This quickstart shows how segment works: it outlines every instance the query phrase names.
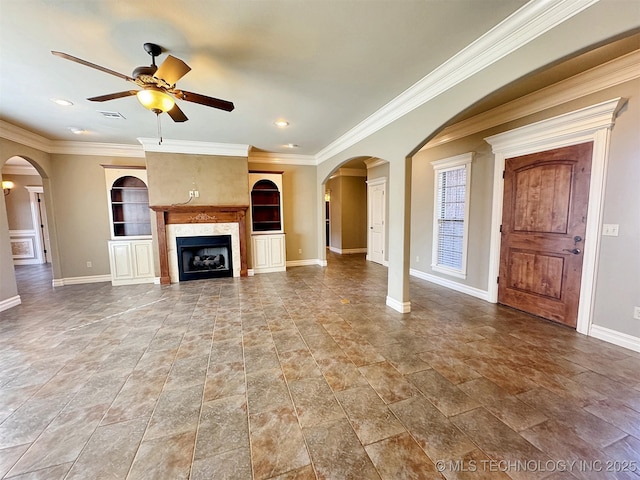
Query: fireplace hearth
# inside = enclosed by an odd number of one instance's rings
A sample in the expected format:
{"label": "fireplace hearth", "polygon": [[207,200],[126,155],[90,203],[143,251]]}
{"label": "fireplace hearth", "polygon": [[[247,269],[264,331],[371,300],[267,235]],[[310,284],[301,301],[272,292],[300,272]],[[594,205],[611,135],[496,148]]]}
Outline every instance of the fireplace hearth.
{"label": "fireplace hearth", "polygon": [[202,236],[176,237],[178,263],[179,281],[185,281],[209,278],[232,277],[233,273],[232,250],[231,251],[232,239],[230,235],[216,235],[212,236]]}

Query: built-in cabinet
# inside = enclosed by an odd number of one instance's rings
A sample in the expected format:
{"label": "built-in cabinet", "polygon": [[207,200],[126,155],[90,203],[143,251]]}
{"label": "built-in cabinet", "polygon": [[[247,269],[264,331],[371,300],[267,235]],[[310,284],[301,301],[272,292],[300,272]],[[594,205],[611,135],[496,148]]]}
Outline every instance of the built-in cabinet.
{"label": "built-in cabinet", "polygon": [[104,165],[111,235],[111,239],[108,244],[112,285],[121,285],[141,283],[151,283],[155,281],[153,251],[151,229],[151,213],[149,205],[146,170],[142,167],[128,167]]}
{"label": "built-in cabinet", "polygon": [[282,190],[282,172],[249,172],[249,183],[251,203],[251,228],[253,269],[254,273],[264,273],[282,271],[286,271],[286,249],[283,219]]}
{"label": "built-in cabinet", "polygon": [[112,285],[123,285],[141,283],[152,283],[155,277],[154,272],[154,262],[153,255],[152,240],[124,240],[109,241],[109,253]]}

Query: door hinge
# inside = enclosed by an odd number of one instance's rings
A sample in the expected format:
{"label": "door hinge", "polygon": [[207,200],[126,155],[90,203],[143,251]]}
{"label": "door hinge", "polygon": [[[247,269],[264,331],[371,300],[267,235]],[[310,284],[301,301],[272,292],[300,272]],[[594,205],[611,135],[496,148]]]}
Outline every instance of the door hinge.
{"label": "door hinge", "polygon": [[497,278],[497,282],[495,283],[499,283],[499,275]]}
{"label": "door hinge", "polygon": [[502,233],[503,229],[501,224],[499,229],[500,233]]}
{"label": "door hinge", "polygon": [[505,170],[503,170],[502,175],[503,180],[505,177]]}

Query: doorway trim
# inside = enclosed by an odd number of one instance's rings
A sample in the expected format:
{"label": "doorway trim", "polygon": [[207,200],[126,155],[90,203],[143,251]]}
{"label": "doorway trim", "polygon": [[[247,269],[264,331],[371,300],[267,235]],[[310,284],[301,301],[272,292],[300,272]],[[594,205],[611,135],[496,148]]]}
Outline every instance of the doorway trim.
{"label": "doorway trim", "polygon": [[25,186],[25,189],[29,192],[31,212],[32,221],[36,232],[35,239],[36,246],[38,253],[37,259],[39,264],[50,263],[50,258],[47,262],[47,255],[51,250],[49,243],[48,225],[46,215],[46,211],[43,206],[44,199],[38,200],[37,194],[43,195],[44,191],[43,186]]}
{"label": "doorway trim", "polygon": [[504,185],[503,176],[506,158],[534,153],[582,143],[593,142],[591,181],[589,189],[589,205],[587,217],[583,264],[576,331],[586,335],[591,335],[592,317],[598,255],[601,241],[600,234],[611,130],[614,124],[616,115],[626,102],[624,98],[619,97],[610,100],[485,138],[491,146],[495,156],[493,190],[490,252],[488,280],[488,300],[493,303],[497,303],[498,289],[497,279],[499,271],[501,238],[500,227],[502,218]]}

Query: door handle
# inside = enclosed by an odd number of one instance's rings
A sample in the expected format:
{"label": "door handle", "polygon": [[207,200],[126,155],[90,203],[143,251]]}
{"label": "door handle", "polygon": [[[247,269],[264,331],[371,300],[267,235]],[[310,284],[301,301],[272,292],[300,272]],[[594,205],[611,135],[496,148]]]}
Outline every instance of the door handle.
{"label": "door handle", "polygon": [[575,249],[564,249],[562,250],[577,255],[581,253],[581,250],[577,248],[573,248]]}

